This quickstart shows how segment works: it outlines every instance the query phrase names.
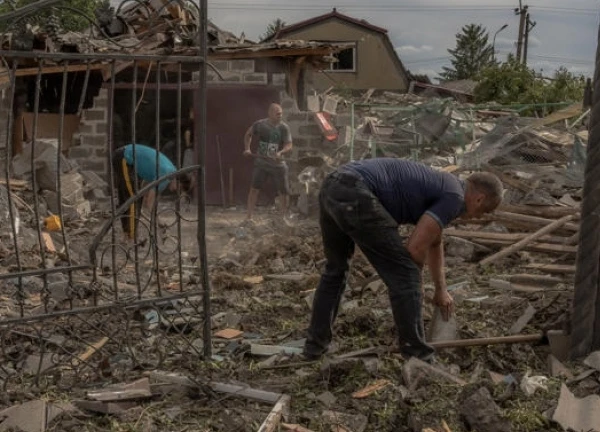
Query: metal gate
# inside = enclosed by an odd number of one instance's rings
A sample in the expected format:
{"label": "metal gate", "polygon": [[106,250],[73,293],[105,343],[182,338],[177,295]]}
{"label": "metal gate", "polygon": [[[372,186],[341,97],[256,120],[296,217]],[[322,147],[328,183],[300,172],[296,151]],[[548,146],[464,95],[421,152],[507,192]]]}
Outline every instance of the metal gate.
{"label": "metal gate", "polygon": [[[6,121],[6,199],[2,246],[5,252],[0,264],[0,384],[5,392],[57,386],[61,389],[96,381],[123,380],[134,371],[159,368],[182,369],[211,356],[210,296],[205,239],[204,149],[206,122],[206,0],[199,5],[187,0],[157,1],[125,0],[113,14],[113,22],[101,26],[90,17],[55,0],[45,0],[17,9],[0,16],[5,29],[1,41],[6,43],[8,33],[21,37],[33,28],[28,24],[53,19],[67,11],[93,23],[89,36],[104,41],[101,50],[91,42],[91,52],[45,52],[29,49],[0,51],[10,104]],[[105,211],[79,216],[64,201],[71,177],[65,174],[64,141],[65,118],[73,90],[71,75],[76,69],[84,78],[76,113],[84,113],[94,74],[101,70],[108,78],[107,139],[95,150],[106,157],[107,198]],[[136,111],[143,102],[144,85],[150,78],[155,81],[154,124],[143,124],[141,128],[155,128],[155,149],[161,149],[164,124],[160,85],[176,83],[174,157],[178,172],[141,185],[136,177],[134,195],[126,202],[119,202],[113,155],[115,137],[114,122],[116,82],[127,82],[133,87],[130,98],[130,117],[123,120],[132,143],[141,129]],[[157,20],[172,6],[196,18],[184,27],[169,27],[168,33],[174,41],[188,43],[183,48],[168,46],[155,53],[140,53],[136,45],[107,33],[108,25],[123,23],[118,13],[136,5],[150,32],[159,25]],[[158,200],[148,212],[139,214],[133,241],[123,239],[121,221],[131,206],[163,182],[189,174],[197,190],[197,206],[190,205],[179,181],[175,194]],[[19,86],[25,86],[32,118],[32,133],[21,154],[30,164],[31,182],[15,181],[13,175],[15,112]],[[189,83],[193,74],[200,95],[198,116],[193,119],[196,161],[184,165],[184,134],[181,123],[186,116],[181,87]],[[49,95],[45,76],[51,73],[59,80],[56,115],[58,134],[54,148],[38,137],[42,103]],[[42,191],[38,156],[42,148],[52,154],[53,194]],[[147,40],[139,35],[139,47]],[[50,213],[51,201],[57,209]]]}

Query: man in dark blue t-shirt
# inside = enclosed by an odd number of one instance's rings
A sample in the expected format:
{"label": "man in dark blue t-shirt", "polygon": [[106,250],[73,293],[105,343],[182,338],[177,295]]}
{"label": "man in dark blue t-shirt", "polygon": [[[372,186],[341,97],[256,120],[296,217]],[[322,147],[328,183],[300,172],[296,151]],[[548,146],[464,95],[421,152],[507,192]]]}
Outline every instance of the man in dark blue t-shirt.
{"label": "man in dark blue t-shirt", "polygon": [[[453,311],[453,300],[446,288],[442,231],[455,218],[476,218],[494,210],[502,201],[503,185],[497,177],[488,173],[474,173],[463,182],[451,174],[438,171],[416,162],[390,158],[376,158],[353,162],[339,168],[325,179],[319,195],[321,231],[327,263],[316,291],[304,354],[307,358],[316,359],[325,353],[332,337],[332,327],[346,283],[350,262],[356,245],[360,248],[387,286],[402,354],[428,360],[433,356],[434,350],[425,340],[421,312],[421,273],[424,265],[428,264],[435,287],[434,302],[440,309],[446,321]],[[416,226],[406,243],[398,233],[398,225],[411,224]]]}

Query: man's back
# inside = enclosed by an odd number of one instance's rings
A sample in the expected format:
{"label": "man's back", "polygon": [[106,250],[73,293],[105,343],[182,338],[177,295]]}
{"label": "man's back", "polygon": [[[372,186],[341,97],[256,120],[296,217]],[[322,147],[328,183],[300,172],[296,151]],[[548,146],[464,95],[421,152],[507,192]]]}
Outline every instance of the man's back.
{"label": "man's back", "polygon": [[[176,169],[172,162],[163,154],[150,147],[143,145],[135,144],[135,169],[138,176],[144,180],[150,182],[158,178],[176,171]],[[134,145],[130,144],[124,147],[124,156],[128,164],[134,165]],[[168,181],[161,182],[159,189],[162,190],[168,185]],[[156,172],[157,157],[158,159],[158,177]]]}
{"label": "man's back", "polygon": [[422,164],[411,161],[393,158],[376,158],[352,162],[342,167],[341,169],[359,174],[366,185],[378,199],[398,224],[416,224],[422,215],[426,213],[432,216],[443,227],[461,214],[464,208],[464,200],[465,184],[451,174],[437,171]]}

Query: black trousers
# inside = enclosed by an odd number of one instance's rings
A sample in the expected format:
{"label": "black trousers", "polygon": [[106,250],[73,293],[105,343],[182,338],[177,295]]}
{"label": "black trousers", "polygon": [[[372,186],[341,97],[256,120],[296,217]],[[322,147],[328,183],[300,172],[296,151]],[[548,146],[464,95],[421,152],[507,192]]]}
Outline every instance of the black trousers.
{"label": "black trousers", "polygon": [[315,294],[309,329],[304,351],[308,356],[319,356],[325,352],[332,338],[332,328],[346,284],[351,259],[357,244],[387,286],[398,336],[401,353],[406,356],[415,356],[426,361],[432,357],[434,350],[425,340],[422,317],[421,270],[411,257],[398,231],[398,225],[372,192],[366,187],[359,176],[353,173],[336,171],[325,179],[319,195],[320,211],[320,223],[325,255],[327,262]]}
{"label": "black trousers", "polygon": [[[118,148],[113,154],[112,160],[116,186],[118,194],[118,206],[123,205],[126,201],[137,193],[136,180],[137,179],[138,186],[142,184],[142,179],[138,177],[133,166],[128,164],[124,156],[124,152],[123,148]],[[122,226],[123,230],[130,238],[134,238],[141,212],[142,197],[130,205],[125,214],[121,219]]]}

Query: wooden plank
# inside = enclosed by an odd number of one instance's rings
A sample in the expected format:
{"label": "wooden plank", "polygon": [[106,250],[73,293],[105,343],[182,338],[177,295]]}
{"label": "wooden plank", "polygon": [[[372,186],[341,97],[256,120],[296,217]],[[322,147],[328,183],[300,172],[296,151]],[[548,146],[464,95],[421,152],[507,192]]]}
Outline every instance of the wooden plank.
{"label": "wooden plank", "polygon": [[573,219],[575,215],[568,215],[550,224],[511,246],[491,256],[486,258],[480,262],[480,265],[487,265],[521,250],[529,244],[543,236],[555,230]]}
{"label": "wooden plank", "polygon": [[90,357],[98,351],[109,341],[109,337],[103,337],[102,339],[88,347],[86,351],[78,356],[77,357],[77,362],[83,362],[87,361]]}
{"label": "wooden plank", "polygon": [[513,283],[522,283],[527,284],[532,283],[547,284],[549,285],[563,283],[564,279],[557,277],[544,275],[526,274],[513,274],[506,277]]}
{"label": "wooden plank", "polygon": [[[517,242],[527,237],[530,233],[500,233],[480,231],[471,231],[456,229],[448,229],[443,232],[447,235],[467,239],[479,239],[496,240],[512,242]],[[551,243],[568,244],[569,239],[568,237],[552,236],[545,236],[539,239]]]}
{"label": "wooden plank", "polygon": [[288,415],[289,411],[290,404],[291,398],[289,395],[282,395],[258,430],[258,432],[274,432],[278,430],[283,417]]}
{"label": "wooden plank", "polygon": [[536,216],[551,219],[561,218],[568,215],[575,215],[579,210],[576,208],[556,206],[543,206],[521,205],[511,205],[505,204],[499,206],[498,210],[513,213],[524,214],[522,215]]}
{"label": "wooden plank", "polygon": [[532,263],[525,266],[526,269],[535,270],[552,274],[575,274],[576,270],[576,266],[574,265],[549,264],[536,263]]}
{"label": "wooden plank", "polygon": [[[541,243],[531,243],[525,246],[522,250],[535,252],[558,253],[576,253],[578,248],[575,246],[559,244]],[[482,245],[491,246],[509,246],[514,243],[508,241],[494,240],[481,239],[476,242]]]}
{"label": "wooden plank", "polygon": [[[41,70],[42,75],[47,74],[63,73],[64,71],[71,72],[85,71],[88,69],[88,65],[84,64],[74,64],[67,66],[52,66],[42,67]],[[33,76],[38,74],[39,68],[37,67],[33,67],[31,68],[27,68],[17,69],[15,72],[15,76],[19,77],[26,76]],[[89,70],[96,70],[109,68],[109,66],[105,64],[89,64]],[[10,74],[0,75],[0,84],[6,83],[10,82]]]}

